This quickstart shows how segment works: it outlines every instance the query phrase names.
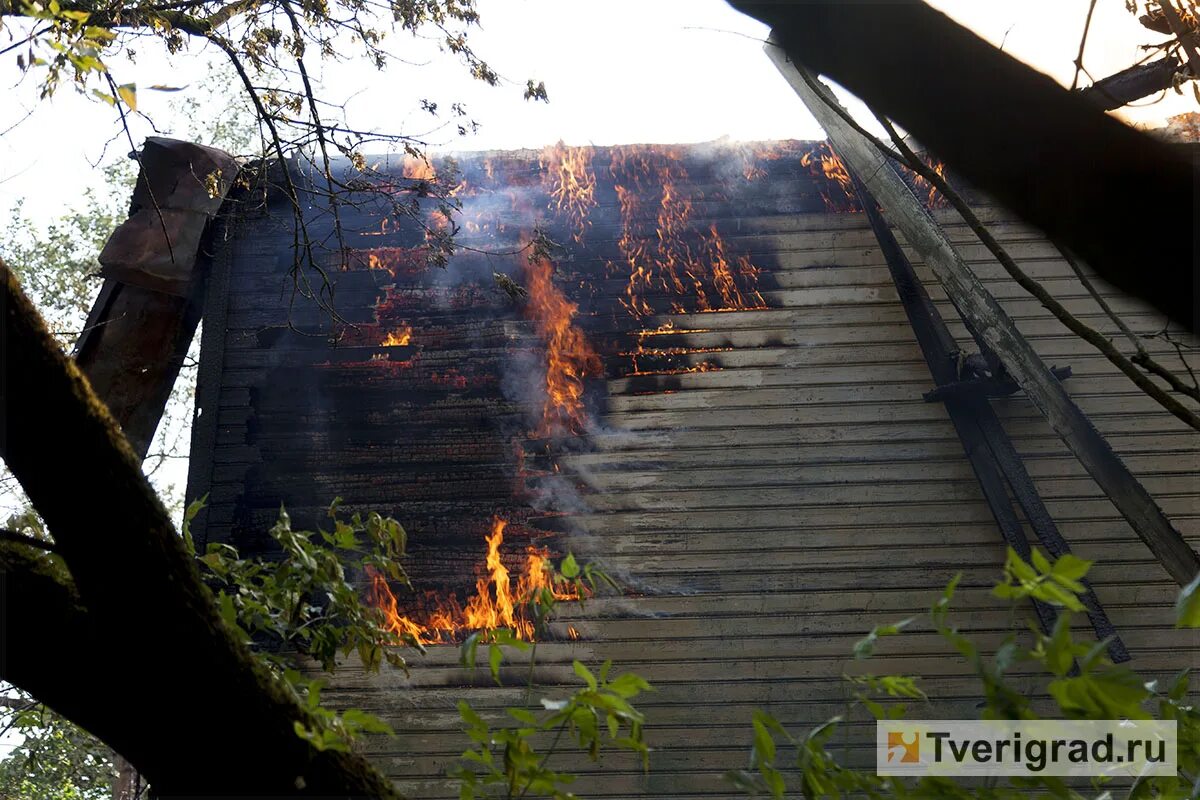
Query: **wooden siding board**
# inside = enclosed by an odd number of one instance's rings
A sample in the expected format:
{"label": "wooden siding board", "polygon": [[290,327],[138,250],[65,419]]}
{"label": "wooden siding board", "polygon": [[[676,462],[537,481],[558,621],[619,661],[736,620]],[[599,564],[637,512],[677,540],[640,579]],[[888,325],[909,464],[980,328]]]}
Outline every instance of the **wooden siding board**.
{"label": "wooden siding board", "polygon": [[[998,574],[1005,550],[943,408],[920,400],[932,384],[865,219],[856,214],[787,213],[788,193],[779,189],[768,207],[732,214],[727,204],[697,204],[695,213],[719,219],[731,251],[770,255],[776,264],[762,279],[770,309],[721,313],[658,314],[643,323],[704,330],[652,339],[666,346],[732,349],[689,356],[721,366],[720,371],[671,375],[669,396],[662,378],[612,375],[605,381],[603,425],[590,450],[563,458],[592,509],[573,518],[576,548],[629,580],[642,594],[564,608],[561,622],[579,627],[585,641],[543,643],[536,678],[551,692],[572,682],[570,659],[613,661],[645,673],[660,690],[645,699],[655,751],[649,777],[618,758],[599,774],[586,767],[580,791],[587,796],[728,797],[721,773],[745,765],[751,709],[767,705],[792,728],[815,725],[842,708],[853,643],[875,624],[921,611],[956,571],[965,575],[957,604],[962,625],[995,644],[1008,624],[1007,610],[985,591]],[[221,374],[213,414],[209,527],[232,526],[248,476],[271,460],[307,477],[294,511],[317,514],[327,495],[346,491],[404,519],[411,510],[433,516],[439,507],[486,516],[509,487],[480,479],[509,456],[484,442],[470,425],[498,408],[464,397],[427,407],[396,405],[404,414],[462,420],[462,427],[439,430],[441,450],[422,440],[365,448],[342,436],[338,409],[308,410],[289,427],[251,433],[264,374],[311,362],[309,344],[264,345],[262,329],[279,326],[290,288],[278,269],[291,238],[269,232],[239,239],[233,252]],[[1170,627],[1175,586],[1026,399],[1014,397],[992,401],[1067,541],[1082,557],[1097,559],[1092,584],[1134,656],[1132,667],[1153,676],[1194,664],[1200,639]],[[1005,276],[951,211],[935,211],[950,237],[1044,359],[1074,369],[1066,387],[1191,542],[1200,541],[1200,453],[1195,434],[1135,390],[1109,363],[1073,336]],[[452,703],[464,694],[489,716],[522,699],[523,668],[506,672],[514,685],[498,687],[459,668],[454,647],[433,647],[427,657],[413,655],[411,676],[392,671],[369,676],[347,663],[326,694],[335,701],[383,714],[402,732],[398,740],[369,740],[368,750],[402,787],[421,797],[453,797],[443,773],[464,746]],[[1002,209],[985,206],[979,212],[1014,255],[1072,311],[1108,335],[1117,333],[1048,242]],[[972,715],[977,684],[929,631],[915,631],[886,649],[875,669],[921,673],[939,708]],[[347,272],[338,307],[354,321],[373,325],[379,275]],[[1156,331],[1162,316],[1100,284],[1110,302],[1138,331]],[[580,320],[614,365],[622,364],[611,316]],[[611,251],[619,234],[613,208],[601,208],[592,231],[593,254]],[[914,265],[960,344],[966,331],[926,266]],[[867,728],[852,724],[843,735],[853,758],[868,759]],[[452,364],[469,346],[449,339],[428,364]],[[510,345],[511,329],[482,327],[497,357]],[[599,308],[614,307],[621,280],[598,281]],[[1179,357],[1167,342],[1145,340],[1159,361],[1176,366]],[[434,327],[454,321],[448,312],[430,309],[413,316]],[[290,321],[316,327],[322,314],[297,306]],[[424,518],[410,526],[418,552],[433,524]],[[355,236],[357,246],[382,246],[384,237]],[[381,441],[391,434],[385,417],[376,420]],[[387,463],[391,482],[376,479],[379,463]],[[404,431],[421,431],[419,420],[404,419]],[[1200,353],[1187,354],[1191,367],[1200,370]]]}

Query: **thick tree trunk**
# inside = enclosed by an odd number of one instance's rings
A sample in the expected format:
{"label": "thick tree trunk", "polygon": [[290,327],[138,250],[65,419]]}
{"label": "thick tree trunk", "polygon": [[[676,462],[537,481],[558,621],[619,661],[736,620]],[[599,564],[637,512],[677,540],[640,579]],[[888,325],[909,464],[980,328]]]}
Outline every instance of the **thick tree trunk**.
{"label": "thick tree trunk", "polygon": [[[4,361],[0,402],[0,452],[54,536],[70,578],[19,561],[6,549],[7,601],[16,600],[24,610],[7,609],[8,626],[2,675],[102,739],[128,758],[163,796],[261,795],[397,797],[392,785],[360,756],[315,750],[294,734],[295,722],[308,723],[306,714],[221,622],[214,602],[166,512],[141,473],[137,459],[107,411],[73,363],[61,353],[7,267],[1,263]],[[121,643],[133,635],[147,642],[148,653],[127,661]],[[73,455],[64,459],[49,442],[69,442]]]}

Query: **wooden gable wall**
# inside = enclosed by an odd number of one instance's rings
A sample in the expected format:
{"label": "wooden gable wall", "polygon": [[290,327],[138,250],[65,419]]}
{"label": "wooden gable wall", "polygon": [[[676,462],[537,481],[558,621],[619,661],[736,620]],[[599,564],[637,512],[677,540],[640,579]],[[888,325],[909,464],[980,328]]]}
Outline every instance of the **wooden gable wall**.
{"label": "wooden gable wall", "polygon": [[[580,639],[545,642],[538,647],[535,698],[575,682],[571,660],[639,671],[657,690],[641,699],[653,751],[648,775],[631,758],[607,756],[599,766],[568,755],[555,764],[582,772],[578,793],[591,797],[726,797],[735,794],[721,776],[746,765],[752,711],[762,706],[799,732],[843,711],[850,692],[840,675],[865,669],[920,674],[932,704],[915,717],[972,718],[981,697],[963,662],[921,624],[881,644],[877,660],[854,662],[851,647],[873,626],[923,612],[953,575],[962,571],[957,620],[984,642],[997,643],[1013,623],[1009,609],[986,592],[999,575],[1005,549],[945,410],[921,400],[931,381],[868,224],[861,214],[824,212],[813,182],[778,165],[758,206],[731,196],[698,205],[705,221],[718,221],[728,248],[762,265],[763,309],[709,313],[664,311],[631,327],[610,313],[625,284],[590,273],[600,291],[588,297],[581,323],[601,346],[606,375],[591,385],[597,426],[582,445],[555,455],[584,505],[552,521],[513,500],[515,476],[504,449],[522,411],[496,387],[471,382],[470,358],[497,369],[528,336],[500,293],[481,283],[473,301],[410,313],[416,343],[426,329],[417,395],[405,376],[354,385],[371,397],[371,413],[347,429],[355,401],[328,382],[295,374],[339,360],[290,331],[276,332],[290,301],[279,285],[290,263],[290,234],[277,216],[242,222],[219,261],[205,332],[197,446],[209,448],[192,472],[192,492],[211,491],[207,538],[249,537],[279,500],[315,512],[336,491],[354,504],[395,514],[411,528],[415,580],[473,568],[467,556],[493,512],[513,518],[516,543],[541,542],[596,562],[626,583],[627,594],[564,607],[562,622],[578,629]],[[1027,400],[1018,395],[993,401],[1059,527],[1077,554],[1097,562],[1091,574],[1096,591],[1133,656],[1131,667],[1152,678],[1196,663],[1200,634],[1172,630],[1176,586]],[[1072,366],[1069,392],[1194,546],[1200,545],[1200,440],[1014,285],[951,211],[934,214],[1047,363]],[[500,686],[459,666],[457,646],[439,645],[411,658],[412,670],[365,675],[352,664],[341,670],[326,697],[388,718],[399,736],[367,738],[365,749],[408,795],[425,798],[457,796],[444,774],[466,746],[454,704],[464,697],[491,720],[525,699],[527,671],[516,659]],[[1118,334],[1049,243],[1001,209],[984,205],[979,213],[1014,256],[1075,314],[1102,331]],[[586,240],[558,263],[561,276],[584,279],[620,236],[611,197],[602,197]],[[669,324],[678,332],[654,336],[656,346],[697,351],[670,357],[658,376],[632,375],[627,355],[638,331]],[[837,736],[851,762],[873,760],[873,725],[856,718]],[[378,288],[344,279],[354,320],[373,325]],[[1111,291],[1107,299],[1135,330],[1154,331],[1162,316]],[[966,332],[926,267],[914,263],[960,343],[970,345]],[[466,314],[476,333],[466,339],[449,334],[445,315]],[[1145,346],[1163,363],[1178,364],[1176,350],[1159,338]],[[429,437],[392,426],[396,415],[428,421]],[[453,368],[469,380],[429,389],[429,377]],[[262,419],[287,398],[293,403],[287,424]],[[300,307],[292,316],[316,326],[315,312]],[[446,519],[477,519],[450,531]],[[791,143],[786,158],[797,159],[803,143]]]}

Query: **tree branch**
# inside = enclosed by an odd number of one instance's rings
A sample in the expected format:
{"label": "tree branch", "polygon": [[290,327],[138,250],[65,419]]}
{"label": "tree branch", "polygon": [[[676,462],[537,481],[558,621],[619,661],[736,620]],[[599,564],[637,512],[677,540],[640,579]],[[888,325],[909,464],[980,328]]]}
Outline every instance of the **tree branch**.
{"label": "tree branch", "polygon": [[4,529],[0,529],[0,542],[7,542],[47,552],[59,552],[59,549],[55,543],[51,541],[39,538],[15,531]]}
{"label": "tree branch", "polygon": [[[1066,249],[1058,248],[1060,253],[1088,292],[1135,348],[1135,355],[1130,358],[1132,362],[1157,375],[1167,382],[1173,390],[1200,401],[1200,389],[1185,383],[1176,375],[1152,358],[1143,345],[1141,338],[1137,336],[1110,306],[1096,288],[1077,259]],[[1190,371],[1190,367],[1184,359],[1184,366]]]}
{"label": "tree branch", "polygon": [[1172,32],[1177,38],[1184,52],[1186,60],[1193,76],[1200,77],[1200,54],[1197,50],[1197,44],[1194,31],[1186,26],[1180,17],[1171,0],[1158,0],[1157,4],[1162,11]]}
{"label": "tree branch", "polygon": [[1090,0],[1089,6],[1086,15],[1077,55],[1074,61],[1075,70],[1070,89],[1073,90],[1077,89],[1080,74],[1084,72],[1083,57],[1087,41],[1091,23],[1097,0]]}
{"label": "tree branch", "polygon": [[[1196,321],[1194,230],[1196,226],[1193,199],[1200,172],[1179,150],[1110,118],[1078,93],[1072,93],[918,0],[866,3],[813,0],[803,3],[730,0],[732,5],[771,26],[775,37],[792,59],[837,81],[873,108],[904,127],[975,186],[1077,253],[1104,279],[1134,296],[1146,299],[1191,331]],[[1146,198],[1153,198],[1155,211],[1153,235],[1130,234],[1130,224],[1145,215]]]}
{"label": "tree branch", "polygon": [[1109,339],[1085,324],[1073,315],[1039,283],[1024,272],[977,216],[962,196],[949,185],[942,176],[928,166],[912,151],[887,118],[877,114],[877,118],[887,131],[897,149],[906,160],[909,167],[928,181],[950,202],[979,239],[1017,283],[1034,297],[1071,331],[1092,345],[1148,395],[1175,416],[1193,428],[1200,430],[1200,417],[1162,389],[1114,347]]}
{"label": "tree branch", "polygon": [[[7,423],[0,438],[0,453],[53,533],[72,578],[77,599],[57,589],[64,624],[85,608],[90,627],[102,640],[109,631],[132,631],[155,642],[155,659],[110,658],[107,662],[126,674],[122,714],[113,714],[108,694],[95,692],[92,682],[78,681],[73,657],[58,659],[60,671],[42,675],[20,655],[33,649],[9,642],[7,670],[19,684],[118,749],[165,795],[263,794],[290,797],[349,794],[387,798],[397,797],[392,785],[362,758],[345,752],[317,751],[295,734],[295,724],[310,726],[310,717],[223,623],[212,597],[162,505],[140,471],[138,459],[84,377],[57,346],[7,266],[0,262],[5,351],[4,386],[33,385],[38,392],[5,392],[0,398],[0,415]],[[24,636],[47,637],[61,647],[77,645],[45,624],[41,607],[22,599],[23,604],[39,608],[39,614],[9,614],[9,623],[24,620]],[[64,462],[45,446],[52,438],[72,442],[75,455]],[[37,589],[20,583],[20,570],[5,575],[31,591]]]}

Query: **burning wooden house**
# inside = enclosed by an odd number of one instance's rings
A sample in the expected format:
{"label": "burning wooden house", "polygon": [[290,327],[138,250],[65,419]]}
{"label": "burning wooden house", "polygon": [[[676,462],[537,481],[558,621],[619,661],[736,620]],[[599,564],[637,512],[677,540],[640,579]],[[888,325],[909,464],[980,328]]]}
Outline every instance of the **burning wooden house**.
{"label": "burning wooden house", "polygon": [[[343,202],[335,216],[308,184],[307,235],[331,251],[325,276],[297,270],[290,205],[284,196],[223,221],[208,288],[189,496],[210,498],[193,529],[198,542],[226,541],[261,552],[281,502],[295,518],[316,525],[332,499],[393,515],[409,529],[413,592],[365,575],[363,590],[391,614],[396,630],[428,645],[410,672],[345,670],[327,695],[388,718],[400,736],[367,740],[372,758],[413,797],[451,796],[445,774],[464,748],[454,701],[464,695],[485,714],[519,703],[529,676],[518,662],[498,685],[460,665],[457,644],[467,630],[500,626],[532,634],[518,600],[545,578],[541,564],[570,552],[616,577],[622,591],[568,604],[539,648],[534,680],[546,691],[574,681],[571,660],[640,671],[657,689],[644,703],[653,753],[648,774],[633,758],[579,765],[589,796],[722,796],[722,773],[744,765],[752,709],[767,707],[788,725],[806,729],[839,712],[848,696],[839,676],[856,668],[851,648],[873,625],[920,613],[953,575],[962,572],[961,623],[990,643],[1011,628],[1008,605],[980,591],[996,579],[1008,547],[1065,548],[1094,561],[1088,611],[1099,638],[1116,633],[1109,653],[1154,676],[1195,662],[1170,626],[1178,583],[1022,391],[991,372],[966,320],[913,248],[897,241],[827,143],[781,141],[680,146],[564,147],[434,159],[385,159],[373,167],[392,183]],[[1193,545],[1199,537],[1196,433],[1150,400],[1009,278],[953,210],[911,174],[904,178],[949,241],[1173,525]],[[1053,245],[1005,210],[973,196],[988,228],[1075,316],[1108,331],[1101,299],[1136,327],[1151,328],[1160,315],[1101,284],[1095,298]],[[980,699],[966,668],[930,632],[914,631],[879,655],[893,671],[922,675],[938,717],[971,718]],[[839,732],[853,761],[874,757],[866,724],[848,724]],[[1163,358],[1177,357],[1171,343],[1151,339],[1144,347]],[[296,296],[307,280],[322,304]],[[448,188],[441,204],[427,200],[437,184]]]}

